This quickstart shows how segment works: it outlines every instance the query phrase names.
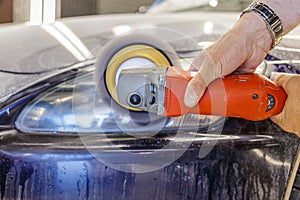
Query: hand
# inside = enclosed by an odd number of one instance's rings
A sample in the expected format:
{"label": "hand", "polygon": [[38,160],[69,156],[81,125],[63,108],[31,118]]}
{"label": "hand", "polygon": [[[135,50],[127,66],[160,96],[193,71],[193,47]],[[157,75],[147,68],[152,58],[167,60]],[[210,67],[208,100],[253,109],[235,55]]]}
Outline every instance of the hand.
{"label": "hand", "polygon": [[194,107],[202,96],[207,86],[215,79],[229,74],[235,71],[242,73],[247,73],[254,72],[256,68],[262,61],[270,49],[272,41],[270,34],[266,28],[265,22],[260,17],[253,13],[246,13],[235,25],[233,28],[220,38],[217,42],[200,53],[193,62],[190,68],[191,71],[199,71],[192,80],[191,80],[186,89],[184,101],[185,105],[189,107]]}
{"label": "hand", "polygon": [[299,126],[300,120],[300,75],[296,74],[274,73],[271,76],[271,80],[273,80],[277,85],[282,86],[288,95],[285,105],[282,112],[279,114],[275,116],[270,117],[270,118],[273,122],[277,124],[283,129],[286,131],[296,133],[300,138],[300,124]]}

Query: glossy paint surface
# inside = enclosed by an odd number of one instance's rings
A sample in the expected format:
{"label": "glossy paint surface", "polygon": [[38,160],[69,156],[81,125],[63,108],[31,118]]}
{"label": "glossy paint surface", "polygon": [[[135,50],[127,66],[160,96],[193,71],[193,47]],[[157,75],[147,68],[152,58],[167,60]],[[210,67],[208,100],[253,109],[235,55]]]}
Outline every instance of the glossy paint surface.
{"label": "glossy paint surface", "polygon": [[[217,144],[207,156],[199,159],[199,150],[202,145],[207,145],[216,138],[199,134],[187,152],[172,164],[164,167],[159,170],[147,173],[128,173],[113,169],[100,162],[88,153],[77,135],[69,136],[53,135],[43,136],[36,134],[30,135],[10,131],[2,133],[1,140],[1,160],[0,189],[2,199],[149,199],[282,199],[284,194],[290,171],[295,161],[295,157],[299,147],[299,140],[295,135],[282,132],[278,127],[269,121],[257,122],[256,123],[237,119],[228,119],[222,134],[218,138]],[[143,139],[121,140],[127,135],[115,135],[110,138],[114,144],[121,145],[128,150],[135,150],[135,154],[142,154],[164,146],[173,136],[167,133],[160,133],[156,139]],[[106,147],[100,145],[104,137],[86,135],[97,144],[97,151],[99,155],[111,157],[122,164],[130,162],[130,158],[124,157],[122,151],[115,150],[114,146]],[[161,156],[169,156],[171,152],[164,152]]]}
{"label": "glossy paint surface", "polygon": [[[208,12],[201,15],[197,13],[137,16],[133,15],[121,15],[67,19],[46,27],[18,25],[0,29],[1,78],[0,97],[0,199],[168,199],[283,199],[292,170],[296,163],[296,156],[299,151],[299,139],[294,134],[285,132],[270,121],[253,122],[232,118],[227,119],[221,135],[206,134],[205,130],[187,131],[178,135],[191,134],[196,136],[188,150],[176,161],[155,171],[146,173],[131,173],[112,169],[98,160],[96,156],[107,157],[120,164],[129,164],[135,159],[123,156],[122,148],[146,157],[152,150],[160,149],[172,141],[181,145],[186,142],[182,136],[174,140],[174,133],[165,130],[150,138],[134,138],[116,130],[114,133],[80,135],[76,132],[63,133],[55,131],[51,133],[36,132],[26,133],[16,129],[15,121],[24,106],[45,91],[76,76],[80,67],[85,66],[80,57],[76,57],[48,32],[53,29],[61,32],[61,22],[78,37],[91,53],[93,59],[105,41],[125,26],[134,29],[149,27],[170,29],[181,32],[196,41],[196,45],[187,43],[185,38],[175,38],[170,35],[162,36],[182,57],[192,59],[202,48],[202,44],[214,41],[232,25],[239,14],[217,13]],[[264,73],[268,76],[273,71],[299,73],[299,38],[284,38],[280,47],[272,50],[266,59],[267,68]],[[207,156],[199,158],[200,147],[210,148],[217,138],[217,143]],[[83,138],[92,145],[96,154],[92,155],[86,148],[82,141]],[[170,151],[162,151],[160,158],[168,157],[179,149],[174,148]],[[108,135],[114,145],[108,147],[105,141]],[[81,53],[82,58],[89,60],[88,54]],[[67,72],[60,71],[63,67]],[[72,65],[79,62],[78,66]]]}

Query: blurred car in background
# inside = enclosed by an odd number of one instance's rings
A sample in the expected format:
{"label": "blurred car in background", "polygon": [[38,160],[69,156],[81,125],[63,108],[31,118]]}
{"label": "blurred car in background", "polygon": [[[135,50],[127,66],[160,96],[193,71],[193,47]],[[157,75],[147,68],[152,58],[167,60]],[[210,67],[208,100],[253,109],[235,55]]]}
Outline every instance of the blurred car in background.
{"label": "blurred car in background", "polygon": [[189,0],[185,1],[175,0],[156,0],[149,6],[141,6],[138,11],[142,13],[146,12],[149,13],[157,13],[176,12],[189,11],[193,10],[197,10],[222,11],[240,11],[247,7],[250,3],[252,1],[248,0]]}
{"label": "blurred car in background", "polygon": [[[96,60],[102,48],[108,41],[121,35],[138,32],[158,37],[170,45],[178,55],[181,67],[187,68],[194,57],[205,47],[218,39],[238,18],[241,8],[236,8],[237,12],[221,11],[221,6],[216,13],[211,6],[211,10],[156,14],[128,14],[65,18],[54,23],[35,26],[23,24],[0,27],[0,76],[2,81],[0,87],[0,199],[239,199],[299,199],[300,192],[299,179],[299,139],[295,134],[285,132],[270,120],[254,122],[235,118],[226,118],[214,116],[190,115],[173,118],[161,118],[153,120],[146,112],[137,117],[134,112],[121,112],[111,100],[110,96],[99,93],[94,79],[95,63],[102,61]],[[299,35],[291,34],[284,38],[281,44],[270,52],[257,70],[268,77],[272,71],[300,74]],[[108,75],[104,68],[103,72],[106,79],[115,78],[117,72]]]}

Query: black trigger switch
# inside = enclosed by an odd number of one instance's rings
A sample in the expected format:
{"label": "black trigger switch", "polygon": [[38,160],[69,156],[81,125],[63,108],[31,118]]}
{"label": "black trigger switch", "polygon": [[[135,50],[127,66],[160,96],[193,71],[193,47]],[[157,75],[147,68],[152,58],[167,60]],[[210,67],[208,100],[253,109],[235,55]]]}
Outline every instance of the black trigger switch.
{"label": "black trigger switch", "polygon": [[276,102],[275,99],[272,95],[268,94],[268,106],[266,110],[266,112],[274,108]]}

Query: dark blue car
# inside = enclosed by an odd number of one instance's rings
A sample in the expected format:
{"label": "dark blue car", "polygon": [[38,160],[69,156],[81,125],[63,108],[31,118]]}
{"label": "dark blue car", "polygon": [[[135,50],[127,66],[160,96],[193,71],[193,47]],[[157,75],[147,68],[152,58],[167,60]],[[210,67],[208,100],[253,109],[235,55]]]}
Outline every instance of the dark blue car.
{"label": "dark blue car", "polygon": [[[293,133],[287,133],[270,120],[258,121],[248,121],[244,119],[197,115],[189,115],[173,118],[163,118],[119,108],[109,95],[101,92],[95,83],[95,63],[100,62],[97,57],[102,48],[109,40],[125,32],[145,32],[157,36],[170,45],[179,56],[178,64],[186,67],[196,54],[226,31],[237,17],[238,13],[216,13],[206,11],[159,15],[126,15],[98,16],[67,19],[49,25],[31,26],[25,24],[0,27],[0,78],[0,199],[182,199],[300,199],[299,138]],[[260,73],[269,76],[272,71],[300,73],[299,35],[292,35],[286,37],[279,46],[270,52],[258,69]],[[114,79],[118,71],[109,72],[103,69],[103,75],[108,84],[101,87],[109,87],[108,80]]]}

